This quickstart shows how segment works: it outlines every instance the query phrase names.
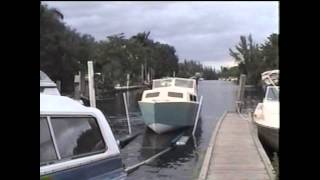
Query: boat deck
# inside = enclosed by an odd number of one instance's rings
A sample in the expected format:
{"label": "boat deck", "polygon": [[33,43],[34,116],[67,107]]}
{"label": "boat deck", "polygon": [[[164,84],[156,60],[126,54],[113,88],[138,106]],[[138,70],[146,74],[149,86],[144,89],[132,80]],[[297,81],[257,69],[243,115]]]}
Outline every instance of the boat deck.
{"label": "boat deck", "polygon": [[204,180],[246,180],[250,179],[259,180],[267,180],[274,179],[274,171],[268,158],[258,138],[256,128],[252,123],[250,119],[247,115],[240,115],[234,112],[226,112],[219,120],[213,133],[205,157],[200,174],[199,179]]}

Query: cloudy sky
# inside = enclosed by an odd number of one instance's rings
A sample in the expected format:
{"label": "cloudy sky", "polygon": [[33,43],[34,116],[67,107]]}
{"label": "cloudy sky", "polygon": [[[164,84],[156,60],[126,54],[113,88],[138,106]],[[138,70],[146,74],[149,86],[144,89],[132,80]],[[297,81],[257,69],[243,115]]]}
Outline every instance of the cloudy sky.
{"label": "cloudy sky", "polygon": [[209,1],[197,2],[111,2],[57,2],[43,1],[50,7],[59,9],[64,15],[64,22],[79,32],[89,34],[93,36],[98,40],[103,40],[107,36],[124,32],[127,38],[140,32],[147,31],[151,31],[150,38],[157,41],[169,44],[175,47],[180,61],[187,59],[191,59],[199,61],[204,64],[218,68],[222,65],[227,66],[233,65],[234,61],[229,55],[228,49],[234,47],[239,41],[240,35],[247,35],[251,33],[255,42],[259,43],[263,42],[272,33],[279,33],[279,7],[278,2],[211,2]]}

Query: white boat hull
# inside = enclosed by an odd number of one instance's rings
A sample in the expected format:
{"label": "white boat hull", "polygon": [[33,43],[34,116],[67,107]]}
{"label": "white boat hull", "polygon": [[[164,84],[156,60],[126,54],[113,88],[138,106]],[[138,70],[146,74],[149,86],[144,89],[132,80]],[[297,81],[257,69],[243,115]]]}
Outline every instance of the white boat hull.
{"label": "white boat hull", "polygon": [[258,123],[256,123],[258,131],[258,134],[260,139],[262,143],[270,148],[274,151],[278,151],[279,147],[279,128],[276,128],[264,126]]}
{"label": "white boat hull", "polygon": [[177,129],[178,128],[177,126],[173,126],[165,124],[157,123],[151,123],[153,124],[149,124],[148,127],[158,134],[163,134],[161,133],[172,131]]}
{"label": "white boat hull", "polygon": [[275,109],[279,108],[276,106],[280,104],[276,103],[273,103],[267,102],[269,103],[259,103],[255,111],[254,116],[254,121],[257,127],[259,137],[261,141],[261,143],[270,148],[274,151],[278,151],[278,150],[279,142],[278,144],[279,136],[279,121],[280,123],[279,117],[279,113]]}

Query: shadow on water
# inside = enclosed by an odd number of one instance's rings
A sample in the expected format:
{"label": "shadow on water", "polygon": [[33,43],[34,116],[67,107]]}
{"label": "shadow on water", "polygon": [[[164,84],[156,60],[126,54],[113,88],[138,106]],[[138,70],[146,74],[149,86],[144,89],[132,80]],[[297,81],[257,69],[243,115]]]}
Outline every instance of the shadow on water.
{"label": "shadow on water", "polygon": [[[194,139],[191,135],[186,145],[182,146],[178,146],[151,162],[140,167],[126,178],[128,179],[197,179],[205,153],[210,140],[211,135],[217,121],[225,110],[235,110],[235,105],[236,85],[229,82],[219,81],[200,81],[198,95],[203,97],[203,105]],[[121,154],[124,164],[128,167],[147,159],[165,149],[169,146],[172,140],[183,132],[183,136],[190,136],[192,131],[192,127],[178,130],[159,135],[155,133],[144,125],[139,108],[138,102],[141,98],[143,90],[133,90],[128,93],[128,106],[131,124],[133,133],[143,133],[121,150]],[[97,102],[97,107],[105,114],[114,133],[116,138],[122,137],[128,134],[128,129],[125,112],[122,92],[114,94],[114,98],[110,100],[101,102]]]}

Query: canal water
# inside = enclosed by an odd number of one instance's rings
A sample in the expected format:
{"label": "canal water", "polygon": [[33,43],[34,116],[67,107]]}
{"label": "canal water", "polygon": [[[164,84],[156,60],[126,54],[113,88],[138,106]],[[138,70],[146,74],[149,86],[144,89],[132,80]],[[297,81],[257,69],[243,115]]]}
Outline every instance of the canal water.
{"label": "canal water", "polygon": [[[235,102],[237,86],[231,82],[221,81],[200,81],[199,86],[198,95],[203,97],[203,104],[201,113],[195,136],[195,138],[190,138],[188,142],[185,146],[177,146],[177,147],[149,163],[140,167],[136,170],[128,175],[127,179],[137,179],[141,180],[146,179],[173,179],[180,180],[195,179],[198,177],[201,165],[212,133],[218,120],[226,110],[235,110]],[[156,134],[145,126],[142,119],[138,104],[143,90],[129,91],[127,95],[130,118],[133,133],[141,133],[137,138],[120,151],[124,164],[128,167],[145,160],[168,147],[173,139],[182,133],[185,135],[191,135],[192,128],[184,129],[177,131],[160,135]],[[97,102],[97,106],[107,117],[112,129],[115,134],[116,138],[120,138],[128,134],[128,129],[125,112],[122,92],[115,94],[111,99],[101,102]]]}

